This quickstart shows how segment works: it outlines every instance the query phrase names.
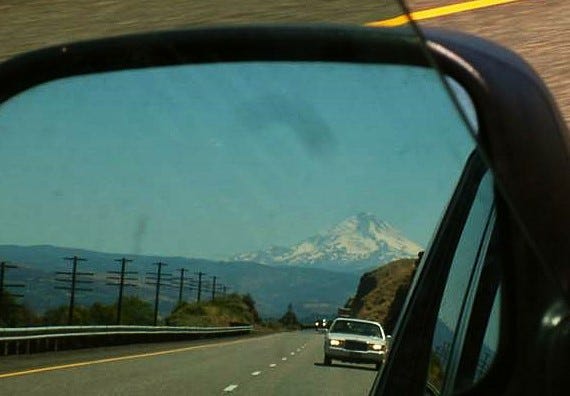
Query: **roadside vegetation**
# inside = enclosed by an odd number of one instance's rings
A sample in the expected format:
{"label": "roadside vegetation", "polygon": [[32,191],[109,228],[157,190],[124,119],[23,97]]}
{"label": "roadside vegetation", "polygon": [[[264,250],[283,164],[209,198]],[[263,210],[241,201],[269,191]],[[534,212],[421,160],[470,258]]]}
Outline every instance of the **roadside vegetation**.
{"label": "roadside vegetation", "polygon": [[298,320],[296,314],[294,313],[292,304],[289,304],[286,313],[280,318],[278,322],[284,329],[291,330],[296,330],[301,329],[302,325],[301,324]]}
{"label": "roadside vegetation", "polygon": [[9,292],[3,291],[0,295],[0,327],[18,327],[33,324],[37,324],[39,320],[38,316],[29,308],[25,305],[18,302]]}
{"label": "roadside vegetation", "polygon": [[177,305],[169,316],[165,320],[166,325],[173,326],[227,326],[250,325],[259,324],[261,320],[255,307],[255,303],[253,299],[249,294],[241,295],[235,293],[225,296],[219,297],[212,301],[190,302],[183,302]]}
{"label": "roadside vegetation", "polygon": [[[256,308],[256,304],[251,295],[247,294],[242,295],[235,293],[224,296],[220,296],[213,300],[197,302],[183,302],[179,304],[165,317],[159,318],[158,325],[177,326],[208,326],[223,327],[249,325],[254,325],[257,332],[266,333],[299,329],[303,326],[298,320],[291,303],[280,319],[272,319],[262,320]],[[63,326],[68,324],[69,307],[63,304],[39,314],[30,309],[8,293],[4,292],[0,299],[0,327],[55,326]],[[73,324],[78,326],[87,325],[115,325],[117,316],[117,305],[96,302],[88,306],[76,305],[73,312]],[[154,317],[152,304],[135,296],[125,296],[122,303],[121,320],[121,325],[152,325]]]}
{"label": "roadside vegetation", "polygon": [[[68,324],[69,306],[61,305],[46,311],[42,314],[36,313],[24,304],[18,303],[16,299],[5,291],[0,298],[0,327],[54,326],[63,326]],[[74,306],[73,319],[73,325],[116,325],[116,304],[105,304],[96,302],[88,306],[80,305]],[[126,296],[123,300],[122,306],[121,325],[153,325],[153,309],[151,304],[135,296]]]}
{"label": "roadside vegetation", "polygon": [[[89,306],[77,306],[74,308],[73,321],[73,325],[116,325],[117,304],[103,304],[98,301]],[[153,309],[150,303],[135,296],[125,296],[122,304],[121,325],[152,325],[153,321]],[[68,305],[60,305],[62,306],[47,310],[42,318],[42,324],[47,326],[56,325],[67,325],[68,315]]]}
{"label": "roadside vegetation", "polygon": [[391,333],[402,307],[419,260],[411,258],[412,259],[401,259],[393,261],[374,270],[366,273],[361,278],[355,296],[347,301],[345,306],[352,317],[371,320],[381,323],[385,330],[389,333]]}

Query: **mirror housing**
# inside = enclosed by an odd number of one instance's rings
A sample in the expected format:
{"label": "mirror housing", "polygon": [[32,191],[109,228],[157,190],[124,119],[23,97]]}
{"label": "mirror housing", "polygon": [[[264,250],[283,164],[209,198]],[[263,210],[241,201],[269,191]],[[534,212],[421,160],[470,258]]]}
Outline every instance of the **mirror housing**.
{"label": "mirror housing", "polygon": [[[482,155],[496,177],[498,190],[497,221],[505,236],[501,252],[505,266],[505,312],[511,312],[501,323],[501,339],[496,363],[488,375],[493,378],[515,379],[504,385],[512,394],[568,388],[552,367],[568,368],[568,354],[560,346],[560,326],[565,326],[567,321],[544,321],[551,307],[565,306],[558,318],[568,317],[567,303],[570,299],[570,273],[566,246],[570,238],[570,162],[570,134],[549,92],[530,67],[511,52],[478,38],[448,31],[426,29],[427,51],[420,39],[406,30],[328,27],[292,28],[263,27],[259,28],[232,28],[146,34],[65,45],[22,55],[0,65],[0,103],[29,88],[56,79],[86,74],[152,67],[232,61],[325,61],[404,64],[428,67],[433,58],[442,71],[460,84],[472,98],[477,114],[479,132],[476,138]],[[375,390],[396,389],[402,384],[390,383],[390,372],[406,372],[414,356],[399,356],[400,345],[418,335],[409,333],[411,319],[405,317],[395,331],[390,354],[400,359],[389,359]],[[420,380],[425,377],[425,370],[416,367],[413,372]],[[536,297],[530,310],[526,297],[530,293]],[[537,290],[536,278],[548,280]],[[477,389],[483,394],[488,383],[482,382]],[[522,378],[512,377],[512,373],[526,373]],[[517,354],[524,358],[512,359],[517,348]],[[488,386],[487,395],[496,389]],[[431,334],[423,334],[429,342]],[[429,261],[429,251],[423,261]]]}

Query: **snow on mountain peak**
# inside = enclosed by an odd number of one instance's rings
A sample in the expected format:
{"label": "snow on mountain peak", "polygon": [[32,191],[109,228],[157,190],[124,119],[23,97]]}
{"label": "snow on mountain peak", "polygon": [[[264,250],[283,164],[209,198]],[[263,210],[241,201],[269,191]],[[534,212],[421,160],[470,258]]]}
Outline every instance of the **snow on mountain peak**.
{"label": "snow on mountain peak", "polygon": [[328,233],[329,235],[355,233],[364,237],[369,236],[376,235],[386,230],[392,230],[393,228],[387,223],[377,218],[372,213],[360,213],[350,217],[333,227]]}
{"label": "snow on mountain peak", "polygon": [[253,261],[271,265],[294,265],[315,267],[333,270],[352,271],[366,269],[384,264],[398,258],[407,257],[415,257],[422,247],[406,238],[396,229],[386,222],[379,219],[372,214],[363,212],[348,218],[334,226],[326,233],[317,235],[307,239],[289,248],[273,247],[263,251],[241,254],[233,258],[234,260]]}

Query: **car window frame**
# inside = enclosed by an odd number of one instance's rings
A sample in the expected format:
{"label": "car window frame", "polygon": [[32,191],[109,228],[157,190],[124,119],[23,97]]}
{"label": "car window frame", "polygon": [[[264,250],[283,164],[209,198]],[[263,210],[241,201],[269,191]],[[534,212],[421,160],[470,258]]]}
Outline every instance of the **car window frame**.
{"label": "car window frame", "polygon": [[435,234],[419,265],[404,304],[393,334],[391,350],[386,363],[374,382],[370,395],[423,395],[427,378],[432,341],[440,305],[446,283],[440,279],[446,279],[463,230],[483,178],[488,169],[476,148],[468,158],[459,181]]}
{"label": "car window frame", "polygon": [[[485,339],[485,335],[489,325],[496,298],[502,286],[502,267],[498,252],[499,236],[496,226],[496,212],[495,212],[493,228],[491,232],[488,249],[478,275],[477,283],[472,289],[472,302],[470,312],[463,318],[465,331],[462,344],[457,352],[459,356],[455,369],[453,381],[449,383],[452,393],[463,392],[474,387],[482,378],[475,379],[479,360],[479,355]],[[501,315],[503,299],[502,295],[498,301],[499,317],[499,331],[495,353],[491,363],[491,367],[495,364],[501,340]],[[465,386],[457,382],[459,378],[467,378],[471,381]],[[491,368],[489,368],[485,373],[484,378]]]}
{"label": "car window frame", "polygon": [[491,244],[491,240],[496,224],[496,214],[493,203],[491,203],[491,209],[484,228],[483,236],[479,244],[476,260],[471,268],[470,278],[464,293],[463,298],[462,306],[459,313],[457,325],[454,330],[454,334],[447,366],[441,392],[442,395],[451,395],[455,390],[455,383],[460,363],[462,358],[469,325],[475,326],[475,323],[470,323],[470,319],[473,312],[476,296],[481,284],[481,276]]}

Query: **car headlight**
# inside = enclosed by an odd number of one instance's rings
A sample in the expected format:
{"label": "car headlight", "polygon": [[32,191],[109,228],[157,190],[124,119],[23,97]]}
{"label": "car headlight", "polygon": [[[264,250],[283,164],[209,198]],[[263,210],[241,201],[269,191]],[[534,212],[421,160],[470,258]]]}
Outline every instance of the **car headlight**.
{"label": "car headlight", "polygon": [[330,345],[333,346],[339,346],[341,345],[341,341],[340,340],[332,339],[330,341]]}
{"label": "car headlight", "polygon": [[372,344],[368,346],[373,350],[377,351],[381,351],[385,349],[385,345],[383,344]]}

